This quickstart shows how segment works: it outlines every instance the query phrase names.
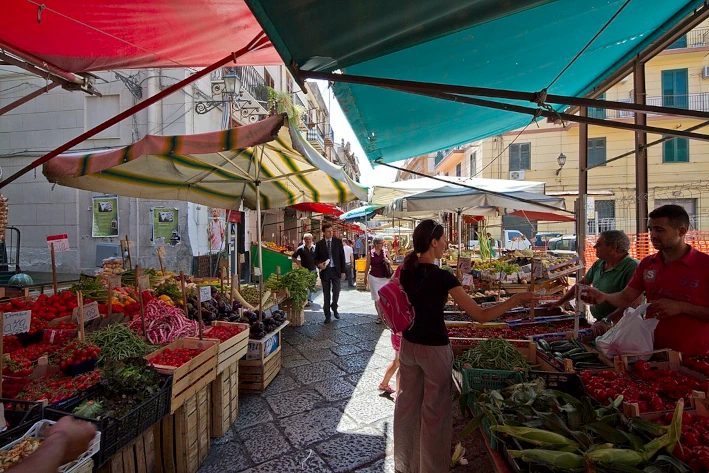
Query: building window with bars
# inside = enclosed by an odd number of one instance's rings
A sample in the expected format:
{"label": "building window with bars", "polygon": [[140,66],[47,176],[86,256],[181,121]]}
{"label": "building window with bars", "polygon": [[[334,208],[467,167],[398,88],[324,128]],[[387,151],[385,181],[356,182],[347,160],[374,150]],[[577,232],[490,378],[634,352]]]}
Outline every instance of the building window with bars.
{"label": "building window with bars", "polygon": [[594,205],[595,219],[589,220],[589,234],[597,234],[604,231],[616,229],[615,220],[615,200],[596,200]]}
{"label": "building window with bars", "polygon": [[512,143],[509,148],[509,170],[512,171],[531,170],[531,143]]}

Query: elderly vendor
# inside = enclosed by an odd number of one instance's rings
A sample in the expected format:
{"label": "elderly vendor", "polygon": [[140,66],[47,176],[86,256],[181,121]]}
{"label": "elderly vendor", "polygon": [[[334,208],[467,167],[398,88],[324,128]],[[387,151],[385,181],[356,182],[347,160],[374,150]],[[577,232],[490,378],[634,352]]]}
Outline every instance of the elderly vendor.
{"label": "elderly vendor", "polygon": [[623,291],[606,294],[595,288],[584,289],[581,299],[593,304],[609,303],[619,308],[629,307],[643,292],[650,303],[647,316],[660,319],[655,332],[655,348],[671,348],[687,355],[704,355],[709,353],[709,256],[693,248],[684,241],[690,224],[687,212],[679,205],[664,205],[649,213],[649,228],[651,241],[658,253],[644,258],[637,268],[631,281]]}
{"label": "elderly vendor", "polygon": [[[601,233],[594,247],[596,251],[597,260],[579,283],[586,286],[591,285],[598,290],[604,293],[614,293],[623,291],[631,279],[638,265],[638,261],[629,256],[630,241],[627,235],[619,230],[609,230]],[[591,313],[596,320],[593,328],[595,333],[603,333],[622,317],[623,310],[608,302],[604,302],[591,307]],[[558,301],[551,304],[551,306],[560,306],[573,298],[575,294],[576,286],[574,286]]]}

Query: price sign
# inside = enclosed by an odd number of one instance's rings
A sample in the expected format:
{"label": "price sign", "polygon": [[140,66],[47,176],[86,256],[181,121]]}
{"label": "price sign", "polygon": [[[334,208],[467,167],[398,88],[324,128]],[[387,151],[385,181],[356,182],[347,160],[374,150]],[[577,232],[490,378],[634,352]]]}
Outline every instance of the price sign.
{"label": "price sign", "polygon": [[200,293],[200,302],[206,302],[211,300],[211,287],[209,286],[199,287]]}
{"label": "price sign", "polygon": [[138,289],[141,291],[145,291],[150,289],[150,282],[149,275],[145,274],[147,275],[141,275],[138,279]]}
{"label": "price sign", "polygon": [[458,259],[458,265],[462,274],[467,274],[471,272],[472,267],[472,263],[471,258],[466,258],[462,257]]}
{"label": "price sign", "polygon": [[108,277],[108,281],[114,289],[117,288],[121,287],[122,282],[122,278],[121,275],[113,275]]}
{"label": "price sign", "polygon": [[166,257],[166,250],[164,246],[158,246],[156,252],[157,250],[157,255],[161,257],[162,258]]}
{"label": "price sign", "polygon": [[3,335],[5,336],[28,332],[30,328],[31,314],[31,310],[26,311],[10,312],[4,313],[4,318]]}
{"label": "price sign", "polygon": [[463,276],[462,283],[463,286],[472,286],[472,282],[473,280],[472,275],[468,274],[464,274]]}
{"label": "price sign", "polygon": [[55,253],[69,251],[69,242],[67,234],[59,234],[47,236],[47,241],[48,247],[50,250],[53,244]]}
{"label": "price sign", "polygon": [[[97,302],[92,302],[83,306],[84,320],[85,323],[100,317],[99,307]],[[75,321],[79,321],[79,307],[73,309],[72,317]]]}

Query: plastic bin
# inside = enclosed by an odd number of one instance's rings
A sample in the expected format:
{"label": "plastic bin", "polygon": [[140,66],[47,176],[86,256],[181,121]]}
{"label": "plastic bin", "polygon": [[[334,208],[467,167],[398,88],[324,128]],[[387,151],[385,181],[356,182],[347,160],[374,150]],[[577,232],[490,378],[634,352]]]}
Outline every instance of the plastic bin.
{"label": "plastic bin", "polygon": [[490,390],[499,390],[513,384],[517,384],[525,381],[525,376],[523,372],[504,370],[472,369],[461,369],[462,381],[462,392]]}
{"label": "plastic bin", "polygon": [[362,258],[355,260],[355,270],[358,271],[365,271],[366,267],[366,259]]}
{"label": "plastic bin", "polygon": [[25,401],[4,398],[0,400],[3,404],[5,409],[4,413],[8,428],[0,433],[0,446],[6,445],[22,437],[34,424],[42,419],[43,415],[43,406],[41,402]]}

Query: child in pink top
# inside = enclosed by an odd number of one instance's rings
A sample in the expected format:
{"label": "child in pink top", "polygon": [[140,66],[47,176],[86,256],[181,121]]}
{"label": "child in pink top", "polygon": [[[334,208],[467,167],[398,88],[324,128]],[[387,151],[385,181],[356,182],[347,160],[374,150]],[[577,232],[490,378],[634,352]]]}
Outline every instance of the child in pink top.
{"label": "child in pink top", "polygon": [[[401,333],[391,333],[391,342],[395,352],[395,357],[387,368],[383,379],[379,386],[379,389],[387,393],[393,394],[397,392],[400,384],[399,379],[399,351],[401,344]],[[389,383],[394,374],[396,372],[396,390],[391,387]],[[396,393],[393,398],[396,399]]]}

